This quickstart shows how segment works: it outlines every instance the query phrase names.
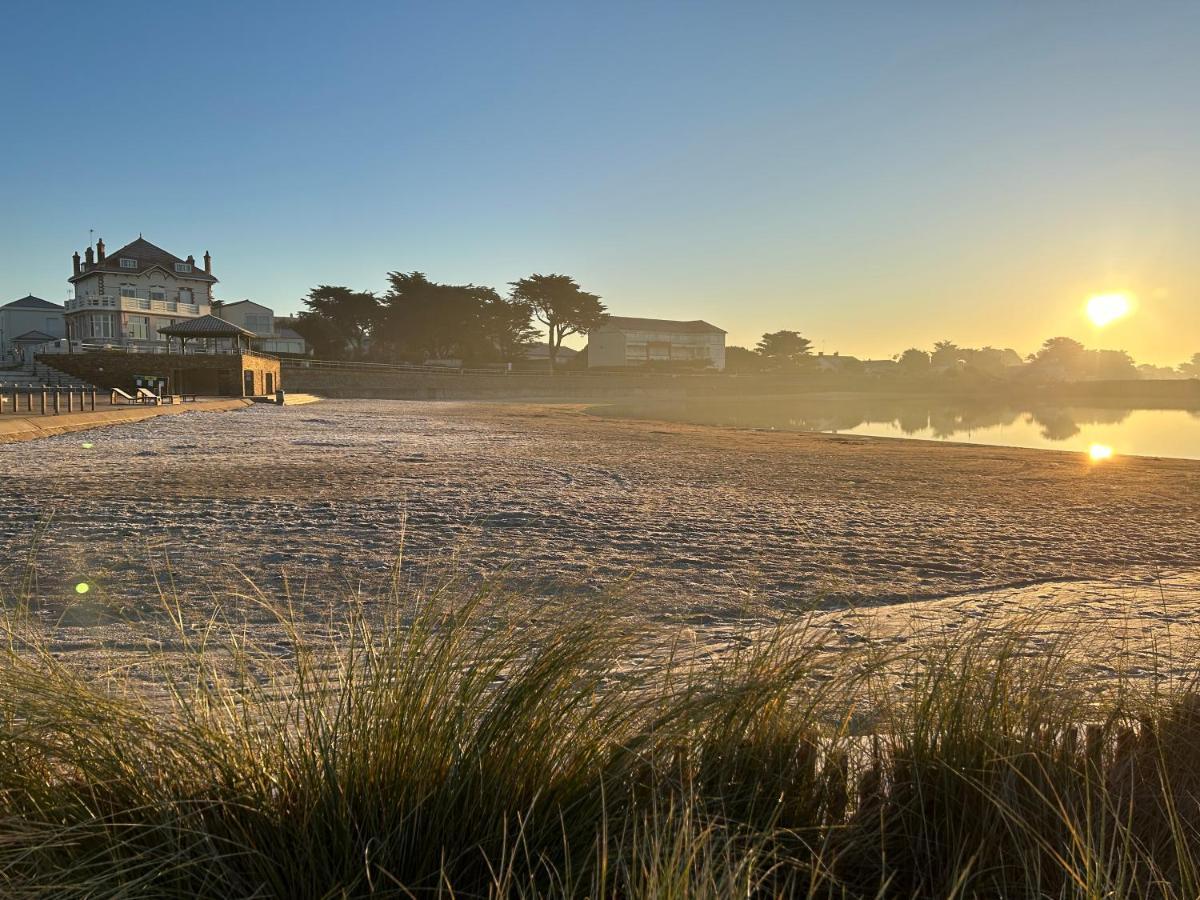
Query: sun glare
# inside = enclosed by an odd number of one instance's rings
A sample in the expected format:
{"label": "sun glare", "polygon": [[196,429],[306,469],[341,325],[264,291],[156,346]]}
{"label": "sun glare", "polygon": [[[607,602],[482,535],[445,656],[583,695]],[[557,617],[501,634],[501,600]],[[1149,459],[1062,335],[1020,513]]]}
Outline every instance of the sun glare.
{"label": "sun glare", "polygon": [[1088,452],[1092,461],[1097,462],[1108,460],[1113,457],[1113,447],[1106,445],[1097,443],[1091,445]]}
{"label": "sun glare", "polygon": [[1132,308],[1132,304],[1129,296],[1122,293],[1112,293],[1092,296],[1087,302],[1086,311],[1089,318],[1096,326],[1103,327],[1129,314]]}

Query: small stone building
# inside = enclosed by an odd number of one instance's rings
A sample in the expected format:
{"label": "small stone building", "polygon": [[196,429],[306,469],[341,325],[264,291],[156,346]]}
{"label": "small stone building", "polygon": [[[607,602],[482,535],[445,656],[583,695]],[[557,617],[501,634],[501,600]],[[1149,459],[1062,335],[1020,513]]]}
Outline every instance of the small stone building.
{"label": "small stone building", "polygon": [[85,380],[103,390],[118,388],[128,391],[142,383],[152,385],[165,381],[166,393],[208,396],[259,396],[272,394],[282,386],[278,358],[248,349],[253,334],[238,326],[210,315],[159,329],[166,342],[166,353],[133,353],[116,350],[93,350],[45,357],[45,361],[60,370]]}

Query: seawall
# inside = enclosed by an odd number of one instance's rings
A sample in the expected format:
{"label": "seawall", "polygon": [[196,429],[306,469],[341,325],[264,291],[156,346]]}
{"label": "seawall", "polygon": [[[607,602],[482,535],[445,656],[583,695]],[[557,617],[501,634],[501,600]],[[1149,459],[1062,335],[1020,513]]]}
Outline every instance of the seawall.
{"label": "seawall", "polygon": [[1039,385],[1015,383],[983,383],[941,378],[888,379],[860,376],[814,375],[678,375],[657,373],[641,375],[530,375],[442,374],[380,370],[362,371],[293,367],[283,369],[287,389],[334,398],[433,400],[520,400],[577,401],[644,397],[662,399],[689,397],[762,396],[835,392],[985,396],[1054,403],[1200,409],[1200,380],[1088,382]]}

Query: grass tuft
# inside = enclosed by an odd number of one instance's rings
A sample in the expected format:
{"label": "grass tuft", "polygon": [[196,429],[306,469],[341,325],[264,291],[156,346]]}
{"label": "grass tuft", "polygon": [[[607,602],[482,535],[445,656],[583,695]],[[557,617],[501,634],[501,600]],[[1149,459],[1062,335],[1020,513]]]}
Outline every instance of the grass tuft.
{"label": "grass tuft", "polygon": [[743,648],[711,660],[680,646],[660,645],[615,607],[602,612],[592,603],[512,616],[518,605],[485,589],[454,602],[452,590],[407,604],[391,596],[385,614],[354,597],[334,619],[317,622],[252,590],[242,600],[271,616],[270,641],[218,611],[197,623],[166,593],[162,608],[175,636],[152,655],[161,677],[134,679],[126,666],[98,672],[52,650],[51,632],[21,603],[8,615],[0,663],[0,889],[6,897],[655,896],[1192,898],[1200,895],[1200,697],[1187,686],[1142,697],[1125,690],[1100,700],[1085,690],[1063,639],[1030,653],[1032,622],[985,627],[912,652],[847,651],[832,656],[803,625],[759,634]]}

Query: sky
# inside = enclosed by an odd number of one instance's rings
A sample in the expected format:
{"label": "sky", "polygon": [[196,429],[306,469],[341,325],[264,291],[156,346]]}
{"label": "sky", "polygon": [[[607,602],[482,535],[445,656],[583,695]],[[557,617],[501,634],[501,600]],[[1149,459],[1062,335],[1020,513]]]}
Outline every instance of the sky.
{"label": "sky", "polygon": [[[497,286],[535,272],[570,274],[620,315],[707,320],[727,330],[729,344],[752,345],[764,331],[797,329],[823,351],[879,358],[941,339],[1033,350],[1047,337],[1062,334],[1159,364],[1177,364],[1200,350],[1200,3],[688,3],[246,2],[26,4],[0,33],[0,303],[30,293],[59,302],[67,296],[71,252],[85,249],[92,228],[111,251],[139,235],[181,256],[212,251],[221,299],[251,298],[288,314],[319,283],[382,291],[388,271],[424,271],[432,280]],[[1137,312],[1099,331],[1082,314],[1089,295],[1132,292]]]}

